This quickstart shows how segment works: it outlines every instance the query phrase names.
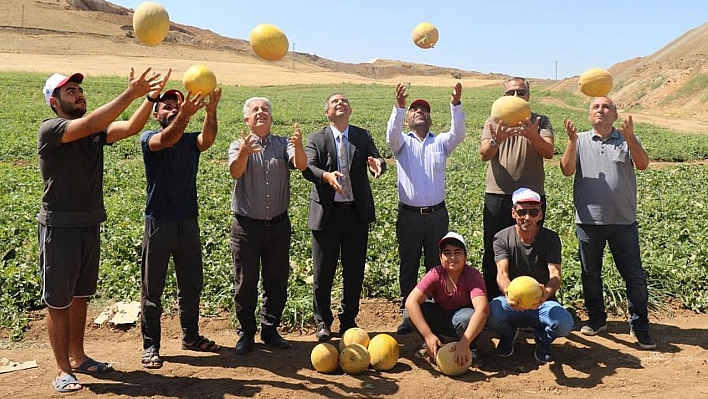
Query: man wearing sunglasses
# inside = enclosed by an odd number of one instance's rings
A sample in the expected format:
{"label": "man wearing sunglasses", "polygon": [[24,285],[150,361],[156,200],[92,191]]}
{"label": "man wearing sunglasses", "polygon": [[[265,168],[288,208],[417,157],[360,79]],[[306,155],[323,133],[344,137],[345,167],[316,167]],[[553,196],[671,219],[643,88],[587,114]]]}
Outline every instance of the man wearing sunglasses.
{"label": "man wearing sunglasses", "polygon": [[605,244],[609,244],[616,267],[626,283],[630,315],[630,334],[636,338],[641,349],[654,349],[657,345],[649,334],[647,278],[641,262],[636,212],[637,204],[637,187],[635,169],[644,170],[649,166],[649,157],[634,132],[631,114],[617,129],[613,126],[618,117],[616,105],[609,97],[596,97],[590,105],[588,119],[593,128],[589,131],[578,133],[572,121],[564,120],[568,141],[560,163],[562,173],[566,176],[574,175],[574,198],[575,218],[582,272],[583,293],[590,321],[580,329],[582,334],[592,336],[607,330],[606,315],[603,296],[602,267]]}
{"label": "man wearing sunglasses", "polygon": [[[482,267],[489,300],[500,294],[496,285],[496,268],[492,243],[495,233],[516,223],[508,211],[512,204],[512,193],[519,187],[527,187],[540,194],[543,201],[542,207],[545,211],[545,183],[544,158],[551,159],[554,153],[554,139],[552,126],[549,119],[543,115],[532,113],[530,118],[516,126],[507,126],[502,123],[497,124],[490,118],[485,122],[481,138],[480,151],[483,161],[489,161],[486,176],[485,201],[483,218],[484,234],[484,253]],[[504,95],[521,97],[528,102],[530,97],[530,85],[524,78],[514,77],[505,82]]]}
{"label": "man wearing sunglasses", "polygon": [[[557,233],[539,225],[544,216],[541,196],[536,192],[527,188],[520,188],[512,194],[513,205],[510,212],[515,224],[500,231],[493,237],[494,257],[497,266],[496,283],[502,294],[490,301],[490,315],[486,326],[497,332],[499,339],[496,352],[502,357],[512,356],[519,328],[528,327],[532,329],[535,343],[534,358],[540,365],[552,361],[551,344],[556,338],[569,335],[573,327],[573,316],[555,300],[555,294],[561,285],[561,241]],[[511,281],[518,276],[531,276],[539,282],[542,289],[542,295],[532,309],[522,310],[507,297],[507,290]]]}

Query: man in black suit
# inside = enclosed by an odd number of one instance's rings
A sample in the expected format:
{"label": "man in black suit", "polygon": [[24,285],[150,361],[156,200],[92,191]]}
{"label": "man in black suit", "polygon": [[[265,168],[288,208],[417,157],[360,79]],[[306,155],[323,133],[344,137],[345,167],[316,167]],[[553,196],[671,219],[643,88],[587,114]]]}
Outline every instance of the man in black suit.
{"label": "man in black suit", "polygon": [[363,284],[365,260],[368,240],[368,225],[375,220],[374,202],[367,174],[367,169],[376,179],[385,172],[386,166],[369,132],[358,127],[349,125],[349,118],[352,111],[348,99],[341,93],[330,95],[325,104],[325,113],[330,123],[327,127],[308,136],[305,151],[307,158],[307,168],[303,172],[303,176],[312,183],[308,221],[312,236],[313,272],[313,298],[315,318],[318,324],[316,336],[321,343],[331,339],[332,312],[330,307],[332,285],[340,252],[344,287],[341,302],[342,311],[339,316],[341,335],[348,329],[356,326],[355,321],[359,308],[359,299]]}

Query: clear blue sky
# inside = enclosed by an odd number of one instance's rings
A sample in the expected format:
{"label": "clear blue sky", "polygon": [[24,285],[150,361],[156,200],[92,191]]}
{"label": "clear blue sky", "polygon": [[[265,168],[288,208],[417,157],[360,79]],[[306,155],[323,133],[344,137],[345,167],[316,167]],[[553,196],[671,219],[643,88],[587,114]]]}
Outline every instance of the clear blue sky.
{"label": "clear blue sky", "polygon": [[[341,62],[360,63],[379,58],[451,67],[474,71],[554,79],[556,75],[559,79],[581,74],[584,70],[593,67],[608,68],[616,63],[640,56],[650,55],[686,32],[708,22],[708,1],[704,0],[484,0],[432,0],[424,1],[364,0],[332,1],[308,0],[154,0],[166,8],[173,22],[207,29],[224,36],[248,40],[250,31],[257,25],[264,22],[274,24],[284,31],[295,51],[309,53]],[[439,30],[440,38],[435,48],[426,50],[418,49],[411,40],[412,30],[419,22],[432,22]],[[116,4],[134,9],[143,1],[134,0],[109,0]]]}

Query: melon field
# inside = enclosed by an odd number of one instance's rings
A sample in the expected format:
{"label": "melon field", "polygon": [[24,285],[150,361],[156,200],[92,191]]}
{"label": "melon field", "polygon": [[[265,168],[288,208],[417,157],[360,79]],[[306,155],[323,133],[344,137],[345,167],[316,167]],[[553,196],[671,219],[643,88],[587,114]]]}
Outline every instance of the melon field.
{"label": "melon field", "polygon": [[[229,231],[232,182],[227,169],[227,148],[245,127],[242,118],[242,103],[251,96],[269,96],[273,105],[273,134],[290,136],[294,122],[299,122],[304,135],[325,126],[324,101],[333,91],[347,94],[353,107],[352,124],[369,129],[389,166],[387,173],[372,183],[378,220],[371,225],[363,295],[393,301],[398,297],[398,259],[395,232],[397,201],[395,160],[385,142],[385,125],[394,103],[394,86],[344,84],[340,85],[297,85],[262,87],[225,86],[219,109],[219,132],[215,146],[202,155],[198,183],[205,280],[202,315],[232,317],[233,295]],[[708,135],[680,133],[642,123],[641,118],[635,118],[635,127],[653,162],[648,171],[638,172],[639,221],[642,255],[649,279],[652,313],[681,308],[699,312],[708,311],[708,259],[707,234],[708,208],[705,198],[708,176],[704,159],[708,158]],[[54,115],[39,94],[46,75],[24,73],[3,73],[0,114],[4,137],[0,142],[0,299],[2,336],[21,341],[34,310],[42,309],[35,224],[42,187],[36,152],[36,139],[39,122]],[[106,148],[104,192],[108,219],[102,226],[102,246],[99,290],[94,302],[102,304],[139,299],[140,277],[139,268],[145,194],[144,168],[137,137],[132,137]],[[485,166],[477,152],[482,125],[500,91],[499,87],[464,89],[462,99],[467,118],[467,137],[454,153],[447,165],[447,198],[451,229],[462,234],[468,240],[469,264],[479,267],[482,257],[482,214]],[[585,99],[565,93],[557,94],[538,89],[531,94],[531,109],[549,116],[556,130],[556,156],[546,164],[548,208],[545,225],[561,234],[563,246],[563,285],[558,295],[562,304],[582,310],[582,293],[573,220],[572,179],[563,177],[557,164],[566,139],[562,126],[563,117],[573,119],[580,130],[588,130]],[[293,229],[290,257],[289,298],[283,321],[285,331],[303,331],[313,326],[310,276],[312,272],[310,233],[306,226],[309,185],[298,172],[291,172],[292,196],[290,210]],[[450,79],[450,88],[408,87],[409,99],[424,97],[432,104],[433,132],[449,129],[449,93],[455,82]],[[124,78],[91,77],[84,82],[89,111],[112,99],[125,88]],[[626,309],[624,285],[607,254],[604,280],[607,305],[615,314],[623,315]],[[176,287],[173,275],[168,279],[164,306],[173,309]],[[189,131],[200,129],[204,114],[202,110],[192,118]],[[137,105],[137,101],[120,119],[127,119]],[[179,88],[179,82],[174,78],[167,88]],[[338,282],[332,295],[338,297],[342,286]],[[151,120],[146,127],[154,128],[158,125]]]}

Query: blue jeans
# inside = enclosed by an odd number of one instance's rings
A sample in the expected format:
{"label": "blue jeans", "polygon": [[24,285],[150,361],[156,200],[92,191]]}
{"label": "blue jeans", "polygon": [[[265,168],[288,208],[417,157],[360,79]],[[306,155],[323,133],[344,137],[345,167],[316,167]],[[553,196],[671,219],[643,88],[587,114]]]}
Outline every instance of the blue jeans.
{"label": "blue jeans", "polygon": [[546,301],[537,309],[518,311],[512,308],[507,301],[504,295],[494,298],[490,303],[490,313],[487,323],[487,327],[495,331],[500,338],[509,338],[514,335],[517,327],[532,327],[534,331],[534,336],[537,341],[546,344],[552,343],[556,338],[570,335],[574,324],[572,316],[568,311],[557,302],[550,300]]}
{"label": "blue jeans", "polygon": [[[451,311],[444,310],[434,303],[429,301],[426,301],[421,304],[421,311],[426,322],[433,333],[443,342],[443,337],[455,337],[459,338],[464,334],[475,311],[473,308],[462,308]],[[410,320],[407,311],[403,311],[403,317],[404,321],[408,322],[415,327],[415,326]],[[472,342],[476,342],[476,338]]]}
{"label": "blue jeans", "polygon": [[579,252],[582,269],[581,274],[586,307],[591,320],[604,324],[607,318],[603,295],[602,272],[602,264],[605,245],[608,243],[616,266],[626,285],[630,318],[630,326],[636,331],[648,331],[648,292],[646,275],[641,263],[638,231],[636,222],[630,225],[598,225],[576,224],[576,232],[579,243]]}

